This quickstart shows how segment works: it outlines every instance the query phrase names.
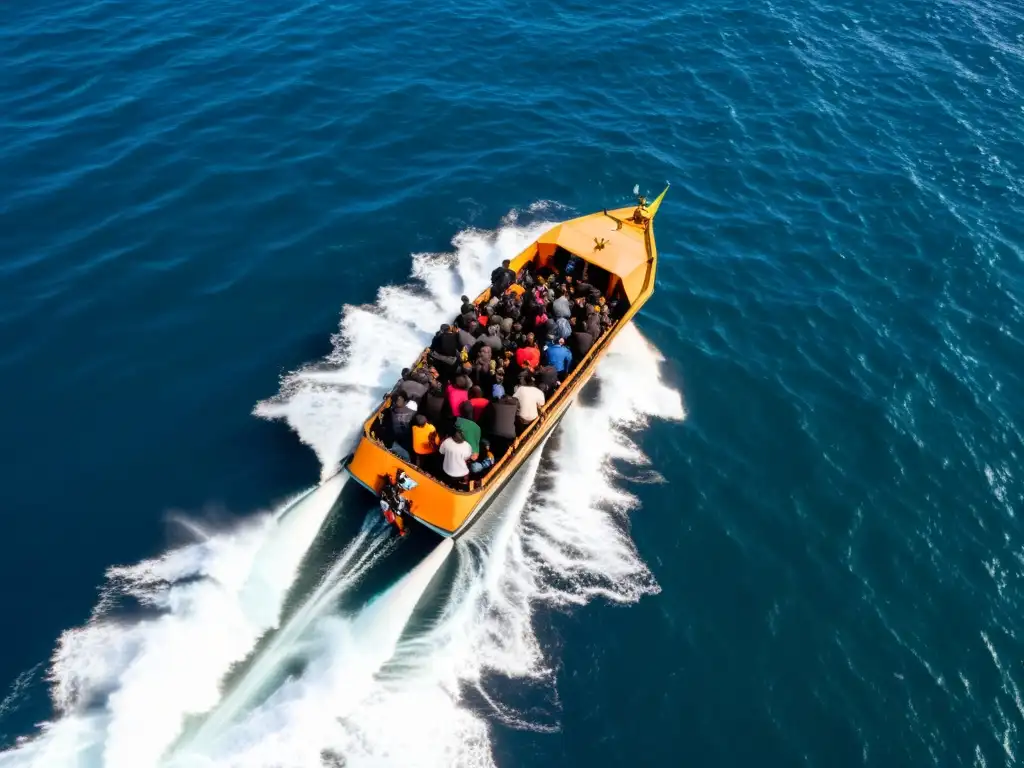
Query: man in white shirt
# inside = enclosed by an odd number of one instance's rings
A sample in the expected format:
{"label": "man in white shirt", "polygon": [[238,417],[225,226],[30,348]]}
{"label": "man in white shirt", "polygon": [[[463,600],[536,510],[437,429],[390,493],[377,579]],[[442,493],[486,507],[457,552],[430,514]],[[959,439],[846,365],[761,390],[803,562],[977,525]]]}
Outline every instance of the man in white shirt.
{"label": "man in white shirt", "polygon": [[462,432],[457,430],[454,435],[443,441],[439,450],[443,458],[443,471],[451,483],[458,486],[463,485],[470,471],[467,462],[474,457],[472,446],[465,439]]}
{"label": "man in white shirt", "polygon": [[538,417],[538,408],[545,403],[545,394],[535,386],[534,377],[528,375],[524,380],[523,384],[516,388],[513,396],[519,401],[519,408],[517,417],[521,424],[529,424]]}

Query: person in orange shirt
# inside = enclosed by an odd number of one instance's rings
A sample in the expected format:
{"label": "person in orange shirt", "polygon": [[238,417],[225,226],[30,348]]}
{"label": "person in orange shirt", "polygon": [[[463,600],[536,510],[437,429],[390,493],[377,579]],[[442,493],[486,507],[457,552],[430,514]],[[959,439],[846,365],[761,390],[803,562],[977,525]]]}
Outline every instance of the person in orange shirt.
{"label": "person in orange shirt", "polygon": [[414,465],[419,468],[424,468],[424,463],[426,459],[436,453],[439,441],[437,430],[426,418],[423,414],[416,414],[411,432],[413,452],[412,456]]}

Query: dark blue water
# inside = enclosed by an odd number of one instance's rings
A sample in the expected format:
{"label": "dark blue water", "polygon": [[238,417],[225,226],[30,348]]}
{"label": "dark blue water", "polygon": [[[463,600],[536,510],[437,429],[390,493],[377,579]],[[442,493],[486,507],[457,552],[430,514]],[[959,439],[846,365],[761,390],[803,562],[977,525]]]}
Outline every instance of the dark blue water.
{"label": "dark blue water", "polygon": [[[287,702],[217,749],[215,765],[318,765],[321,756],[398,765],[1013,765],[1024,748],[1022,453],[1024,449],[1024,11],[1009,0],[725,3],[332,3],[43,0],[0,8],[0,373],[7,450],[0,471],[0,571],[6,620],[0,648],[0,733],[8,749],[22,736],[40,737],[0,765],[151,768],[189,716],[216,708],[218,680],[279,618],[291,582],[316,583],[299,561],[319,521],[309,512],[298,532],[263,514],[330,472],[354,423],[449,301],[546,222],[627,202],[630,188],[673,185],[655,224],[661,257],[657,292],[583,401],[479,545],[444,572],[455,591],[425,618],[426,642],[408,631],[376,683],[358,689],[360,622],[308,655],[318,685],[288,689]],[[338,510],[326,552],[345,552],[366,502],[346,487]],[[407,720],[400,736],[384,727],[397,710]],[[125,591],[142,606],[111,603]]]}

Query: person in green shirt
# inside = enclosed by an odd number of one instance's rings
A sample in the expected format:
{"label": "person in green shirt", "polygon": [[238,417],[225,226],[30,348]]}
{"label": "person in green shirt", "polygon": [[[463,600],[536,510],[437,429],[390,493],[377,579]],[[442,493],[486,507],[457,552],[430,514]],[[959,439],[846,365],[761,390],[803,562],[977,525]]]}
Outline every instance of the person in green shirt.
{"label": "person in green shirt", "polygon": [[462,403],[460,407],[460,417],[455,420],[455,428],[463,433],[466,440],[470,445],[472,449],[472,453],[471,460],[475,461],[479,454],[481,435],[481,430],[479,425],[472,419],[473,415],[473,405],[467,400]]}

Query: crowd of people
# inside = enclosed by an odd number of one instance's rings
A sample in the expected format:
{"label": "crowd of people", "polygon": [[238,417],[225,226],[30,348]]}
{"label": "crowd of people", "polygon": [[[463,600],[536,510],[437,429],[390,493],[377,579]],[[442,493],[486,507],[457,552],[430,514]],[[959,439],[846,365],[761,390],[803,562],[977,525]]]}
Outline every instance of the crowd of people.
{"label": "crowd of people", "polygon": [[565,252],[560,269],[550,266],[537,268],[531,261],[516,275],[507,259],[492,272],[489,299],[478,306],[463,295],[459,315],[452,324],[443,324],[433,338],[429,350],[414,369],[405,369],[390,396],[390,406],[383,412],[378,435],[389,449],[429,474],[459,489],[484,476],[514,442],[541,414],[545,404],[603,334],[623,315],[627,304],[620,298],[607,299],[600,288],[588,281],[589,264]]}

